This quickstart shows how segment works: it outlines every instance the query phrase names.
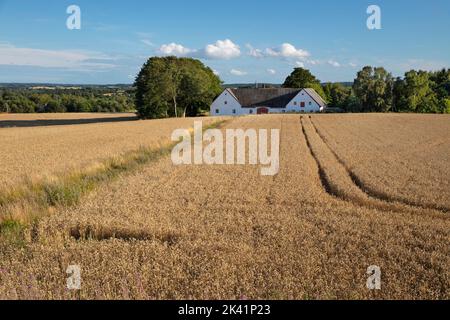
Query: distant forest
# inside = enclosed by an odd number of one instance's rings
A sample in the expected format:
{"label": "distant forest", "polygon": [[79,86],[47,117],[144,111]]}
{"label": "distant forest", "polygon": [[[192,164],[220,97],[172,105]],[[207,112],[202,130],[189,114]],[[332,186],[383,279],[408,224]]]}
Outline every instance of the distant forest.
{"label": "distant forest", "polygon": [[77,113],[84,112],[135,112],[134,97],[134,91],[131,85],[98,86],[55,85],[49,84],[0,84],[0,112],[13,113],[54,113],[73,112]]}

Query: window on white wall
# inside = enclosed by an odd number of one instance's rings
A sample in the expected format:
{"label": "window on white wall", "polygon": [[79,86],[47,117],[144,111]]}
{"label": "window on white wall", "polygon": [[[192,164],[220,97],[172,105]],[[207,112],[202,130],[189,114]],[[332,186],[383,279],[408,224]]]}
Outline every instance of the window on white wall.
{"label": "window on white wall", "polygon": [[236,114],[236,109],[233,109],[232,113],[235,114]]}
{"label": "window on white wall", "polygon": [[311,100],[309,103],[310,107],[312,104]]}
{"label": "window on white wall", "polygon": [[253,114],[253,110],[249,110],[249,113],[252,114]]}
{"label": "window on white wall", "polygon": [[215,111],[217,115],[219,113],[219,109],[217,109]]}
{"label": "window on white wall", "polygon": [[224,101],[224,103],[226,106],[228,102],[226,101]]}

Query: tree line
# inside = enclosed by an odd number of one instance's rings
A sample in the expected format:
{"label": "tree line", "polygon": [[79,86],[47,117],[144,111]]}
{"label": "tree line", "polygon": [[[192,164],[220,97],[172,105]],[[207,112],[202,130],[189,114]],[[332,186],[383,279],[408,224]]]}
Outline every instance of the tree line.
{"label": "tree line", "polygon": [[383,68],[366,66],[358,72],[352,86],[346,86],[339,83],[327,83],[322,85],[310,71],[302,68],[296,68],[283,84],[284,87],[304,88],[308,87],[313,88],[324,98],[330,108],[340,109],[346,112],[403,112],[426,113],[450,113],[450,68],[432,72],[411,70],[405,73],[404,77],[395,78]]}
{"label": "tree line", "polygon": [[[0,112],[20,113],[43,112],[113,112],[136,111],[140,117],[148,119],[174,117],[197,116],[207,113],[212,102],[223,90],[221,79],[208,67],[198,60],[190,58],[164,57],[151,57],[143,66],[135,80],[134,87],[126,90],[110,89],[83,88],[76,90],[44,90],[0,89]],[[296,67],[283,83],[283,87],[296,88],[314,88],[328,104],[329,108],[344,112],[404,112],[427,113],[450,113],[450,68],[432,72],[411,70],[405,73],[404,77],[395,78],[383,68],[366,66],[358,72],[352,86],[339,83],[330,83],[322,84],[309,70]]]}
{"label": "tree line", "polygon": [[71,112],[135,112],[134,97],[134,92],[122,90],[106,90],[85,88],[76,90],[52,90],[14,89],[9,88],[5,89],[0,89],[0,112],[15,113],[48,113]]}

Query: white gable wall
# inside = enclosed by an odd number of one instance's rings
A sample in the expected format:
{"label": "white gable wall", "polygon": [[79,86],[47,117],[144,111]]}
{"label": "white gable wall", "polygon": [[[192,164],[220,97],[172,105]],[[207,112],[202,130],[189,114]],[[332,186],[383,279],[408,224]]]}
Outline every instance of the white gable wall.
{"label": "white gable wall", "polygon": [[[248,110],[245,110],[235,98],[227,89],[212,103],[210,110],[210,115],[215,116],[230,115],[235,116],[239,115],[248,114]],[[232,111],[235,110],[235,113]]]}
{"label": "white gable wall", "polygon": [[[322,111],[320,105],[304,90],[303,90],[298,93],[298,95],[288,103],[286,110],[286,112],[306,112],[304,113],[318,112]],[[301,107],[301,102],[305,102],[305,107]]]}

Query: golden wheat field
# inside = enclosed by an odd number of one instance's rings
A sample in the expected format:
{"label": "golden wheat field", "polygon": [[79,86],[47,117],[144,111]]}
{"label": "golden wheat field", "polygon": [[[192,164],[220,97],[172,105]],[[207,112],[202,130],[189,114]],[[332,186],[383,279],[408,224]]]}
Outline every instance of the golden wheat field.
{"label": "golden wheat field", "polygon": [[[37,180],[57,176],[62,173],[97,166],[104,160],[141,147],[157,147],[169,141],[172,131],[180,127],[190,127],[193,123],[193,119],[168,119],[152,121],[137,121],[134,114],[47,114],[15,115],[0,115],[0,144],[1,148],[0,159],[0,190],[8,189],[18,184],[25,183],[30,180]],[[207,125],[213,118],[202,118]]]}
{"label": "golden wheat field", "polygon": [[[449,203],[450,116],[373,115],[273,115],[232,118],[220,124],[220,128],[265,129],[280,129],[280,170],[276,176],[262,176],[257,165],[174,165],[168,154],[138,162],[131,170],[123,170],[113,179],[102,181],[73,203],[55,202],[47,212],[27,223],[8,220],[3,224],[0,246],[0,299],[375,299],[450,299],[449,246],[450,234]],[[173,128],[192,127],[193,119],[177,119],[25,128],[0,128],[2,185],[22,183],[18,173],[28,175],[59,174],[73,168],[88,167],[96,162],[139,147],[143,142],[166,144]],[[81,272],[81,289],[77,291],[66,290],[67,270],[68,265],[79,265]],[[366,285],[368,267],[376,265],[381,269],[381,290],[369,290]],[[16,139],[15,149],[8,139]]]}

